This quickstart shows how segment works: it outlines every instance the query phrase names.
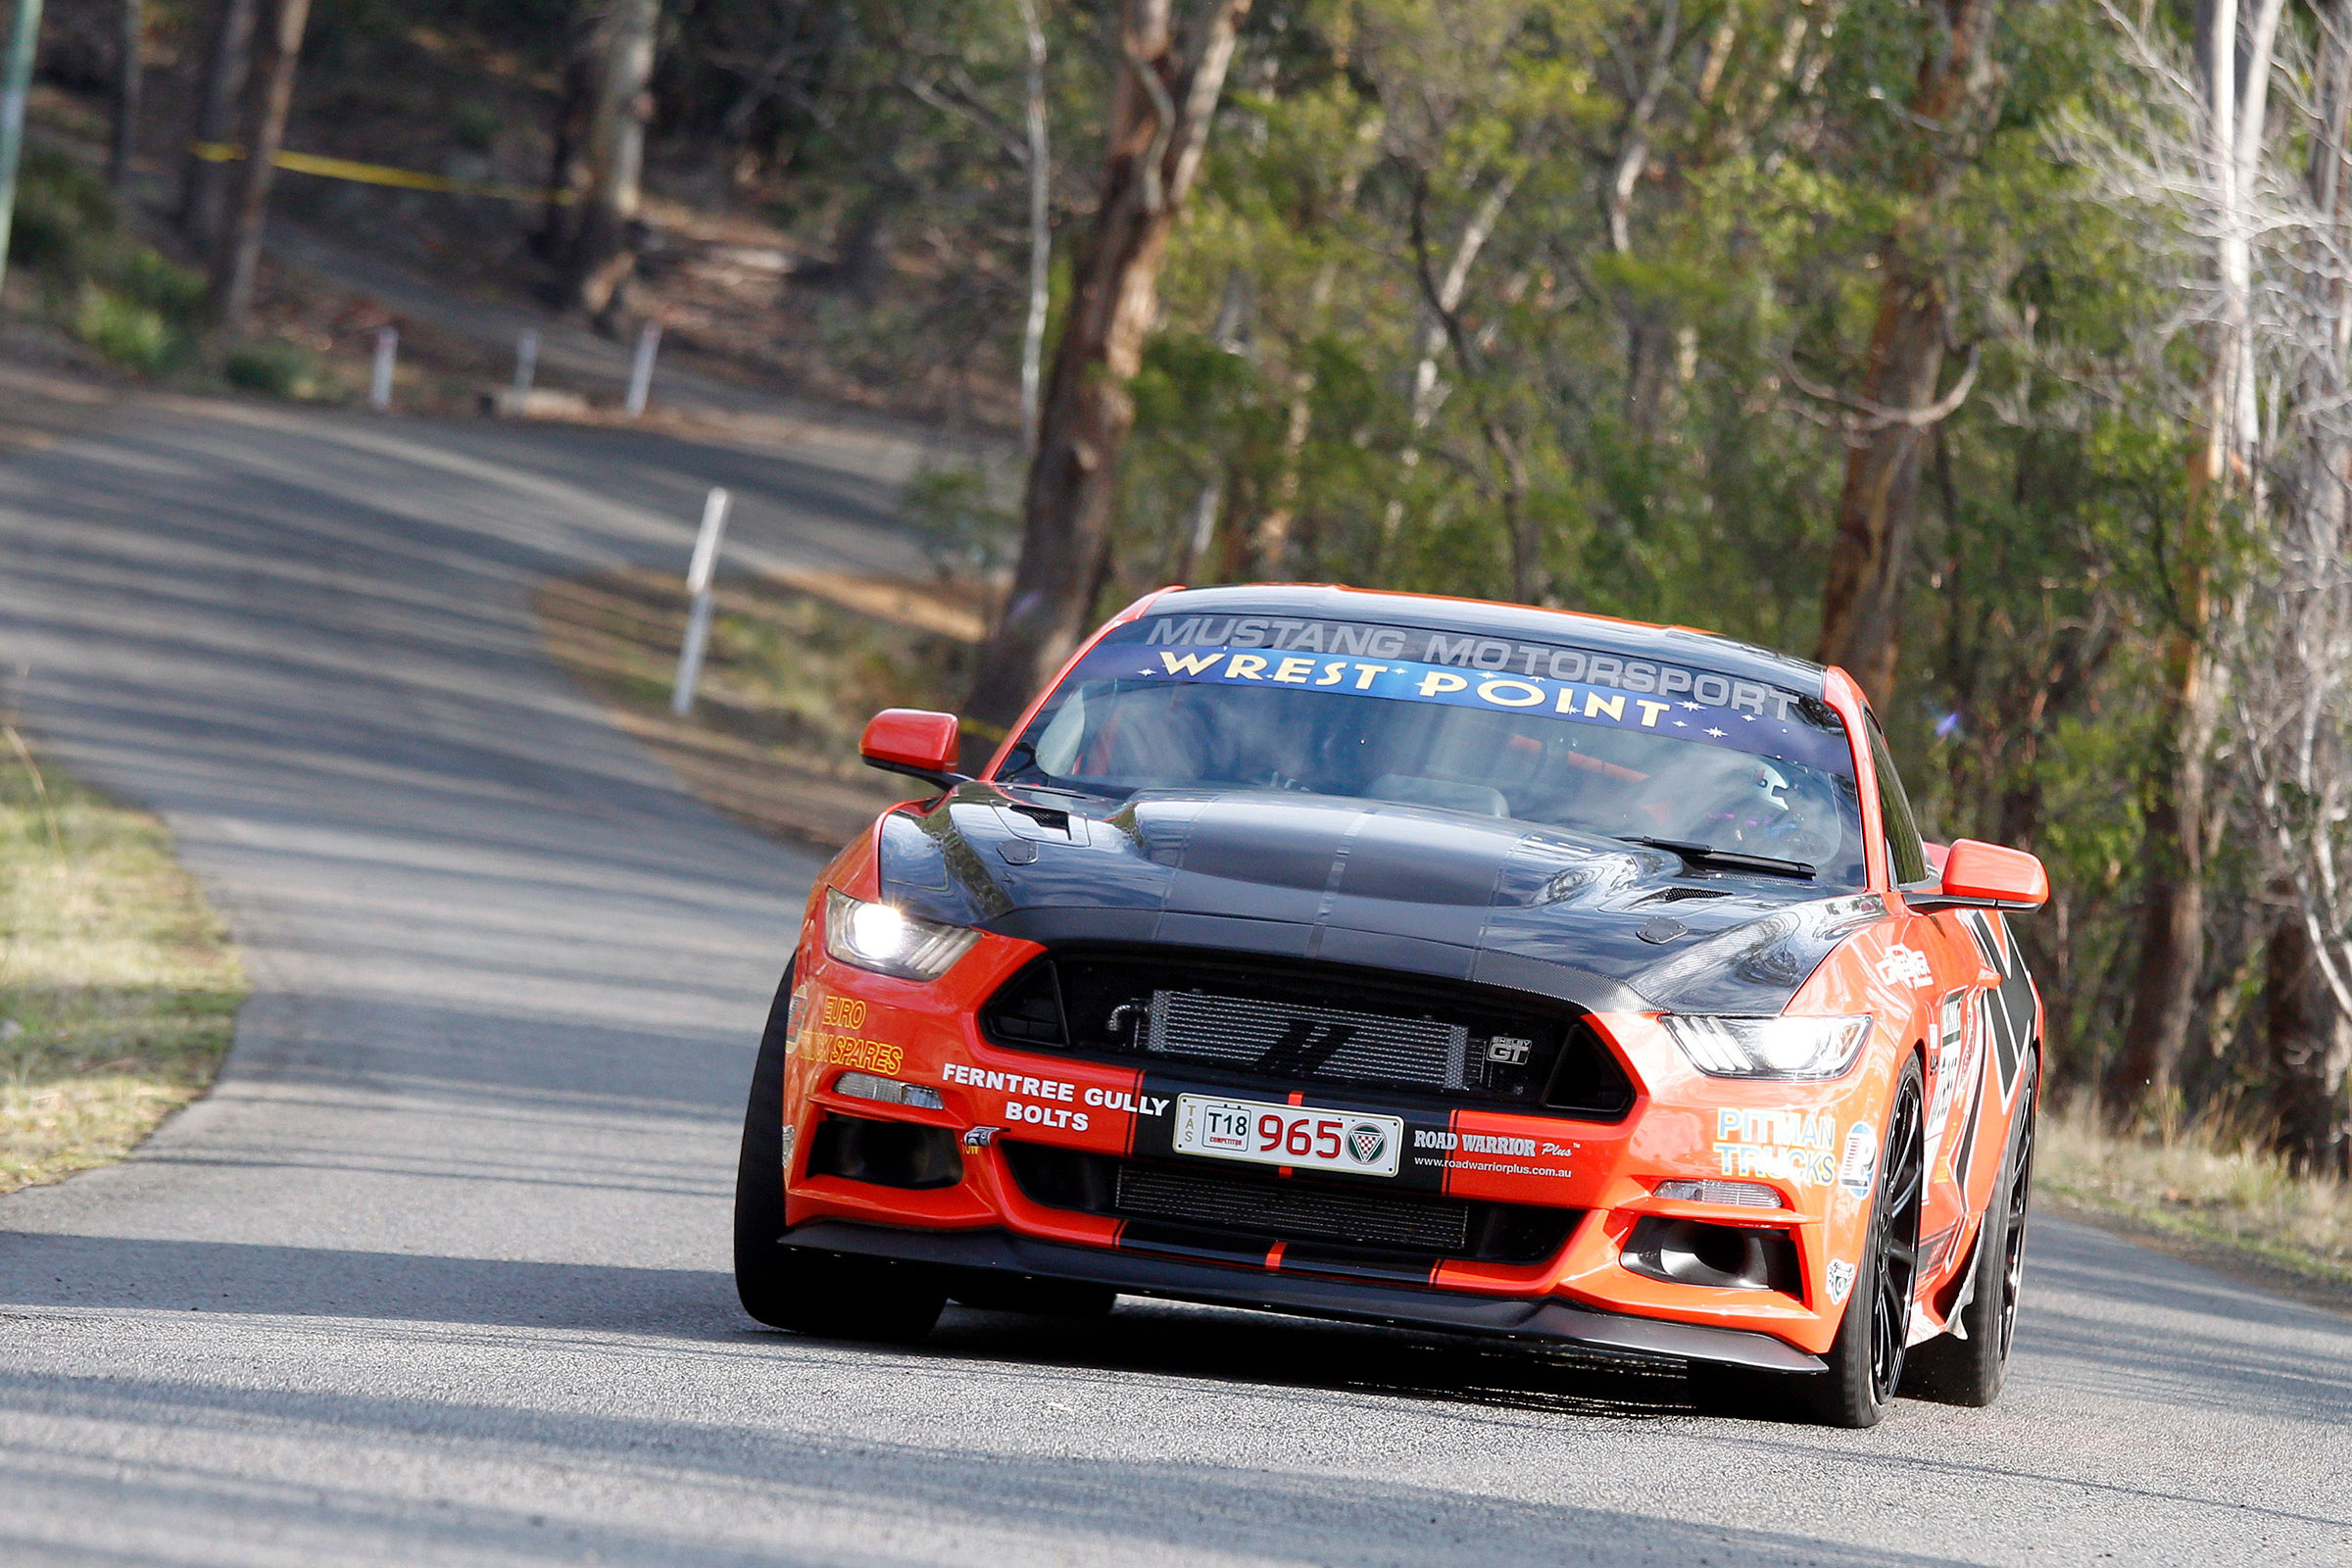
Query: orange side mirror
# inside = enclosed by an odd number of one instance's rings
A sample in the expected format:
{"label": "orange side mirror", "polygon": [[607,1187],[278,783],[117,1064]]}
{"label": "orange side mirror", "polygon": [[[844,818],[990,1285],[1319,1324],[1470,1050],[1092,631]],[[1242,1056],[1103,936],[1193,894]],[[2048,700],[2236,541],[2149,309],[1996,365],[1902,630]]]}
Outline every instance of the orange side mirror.
{"label": "orange side mirror", "polygon": [[876,714],[867,725],[860,743],[861,757],[870,766],[918,778],[949,789],[967,777],[955,769],[959,748],[959,722],[952,713],[892,708]]}
{"label": "orange side mirror", "polygon": [[1937,890],[1907,900],[1916,906],[1940,907],[1973,906],[2023,910],[2043,905],[2050,895],[2047,873],[2039,859],[2031,854],[1979,841],[1955,840],[1946,854]]}

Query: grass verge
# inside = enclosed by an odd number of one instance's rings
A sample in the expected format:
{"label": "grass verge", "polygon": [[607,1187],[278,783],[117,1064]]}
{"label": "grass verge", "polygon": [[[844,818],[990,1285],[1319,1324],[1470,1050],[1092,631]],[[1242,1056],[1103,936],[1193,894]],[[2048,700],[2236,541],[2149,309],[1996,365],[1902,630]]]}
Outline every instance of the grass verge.
{"label": "grass verge", "polygon": [[926,585],[826,576],[792,582],[763,577],[720,579],[714,594],[712,629],[696,706],[687,719],[672,718],[668,706],[687,606],[682,578],[645,569],[622,569],[549,581],[535,597],[545,645],[561,665],[604,701],[624,728],[665,759],[704,801],[764,832],[834,850],[891,803],[910,798],[920,786],[865,768],[858,755],[858,736],[870,714],[886,707],[952,708],[969,684],[971,650],[983,627],[970,606]]}
{"label": "grass verge", "polygon": [[2189,1128],[2158,1141],[2116,1137],[2102,1130],[2085,1106],[2046,1115],[2037,1149],[2036,1194],[2065,1211],[2124,1230],[2203,1263],[2258,1277],[2260,1282],[2337,1308],[2352,1307],[2352,1186],[2328,1177],[2300,1175],[2255,1146],[2209,1129]]}
{"label": "grass verge", "polygon": [[0,724],[0,1194],[119,1159],[210,1084],[230,1042],[235,1012],[248,990],[227,932],[174,858],[169,834],[159,821],[39,764],[13,727]]}

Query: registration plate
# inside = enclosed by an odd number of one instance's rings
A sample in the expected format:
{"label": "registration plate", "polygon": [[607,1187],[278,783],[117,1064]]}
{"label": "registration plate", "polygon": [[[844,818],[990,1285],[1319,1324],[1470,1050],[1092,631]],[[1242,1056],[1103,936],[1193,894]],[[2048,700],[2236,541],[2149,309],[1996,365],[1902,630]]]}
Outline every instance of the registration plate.
{"label": "registration plate", "polygon": [[1353,1174],[1394,1176],[1398,1170],[1404,1133],[1401,1118],[1191,1095],[1178,1096],[1173,1143],[1175,1152],[1273,1165],[1336,1170]]}

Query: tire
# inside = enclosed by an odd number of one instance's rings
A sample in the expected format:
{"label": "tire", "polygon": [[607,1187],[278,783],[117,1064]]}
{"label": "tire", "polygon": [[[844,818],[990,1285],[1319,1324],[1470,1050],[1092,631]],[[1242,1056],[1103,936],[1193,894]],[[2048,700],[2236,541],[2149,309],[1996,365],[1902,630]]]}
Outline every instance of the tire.
{"label": "tire", "polygon": [[945,1304],[945,1287],[936,1272],[913,1265],[812,1251],[782,1245],[785,1217],[782,1134],[784,1086],[790,1052],[789,1017],[794,971],[787,967],[767,1018],[750,1091],[740,1153],[734,1218],[735,1270],[739,1298],[747,1313],[761,1324],[826,1337],[906,1343],[921,1339],[935,1324]]}
{"label": "tire", "polygon": [[2020,1105],[2001,1171],[1982,1225],[1972,1265],[1973,1293],[1957,1318],[1965,1339],[1947,1333],[1914,1349],[1904,1393],[1940,1402],[1972,1408],[1989,1407],[2000,1396],[2015,1328],[2022,1277],[2034,1148],[2037,1063],[2030,1067],[2020,1091]]}
{"label": "tire", "polygon": [[1902,1384],[1912,1293],[1916,1287],[1919,1222],[1925,1178],[1922,1074],[1916,1058],[1907,1059],[1898,1080],[1881,1144],[1880,1171],[1860,1268],[1822,1373],[1779,1373],[1729,1367],[1692,1367],[1701,1408],[1763,1419],[1797,1420],[1854,1429],[1876,1426]]}
{"label": "tire", "polygon": [[739,1298],[747,1313],[761,1323],[784,1328],[792,1293],[784,1272],[780,1242],[785,1225],[782,1127],[784,1084],[791,1043],[788,1026],[794,970],[788,965],[768,1013],[752,1081],[741,1145],[734,1209],[734,1262]]}

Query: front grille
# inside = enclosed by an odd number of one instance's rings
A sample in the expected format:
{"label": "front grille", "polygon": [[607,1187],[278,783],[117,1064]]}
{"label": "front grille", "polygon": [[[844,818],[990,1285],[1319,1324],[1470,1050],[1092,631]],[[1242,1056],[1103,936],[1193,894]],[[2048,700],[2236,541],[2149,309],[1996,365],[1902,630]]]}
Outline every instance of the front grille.
{"label": "front grille", "polygon": [[1426,1017],[1405,1017],[1194,991],[1153,990],[1141,1042],[1146,1054],[1179,1057],[1281,1077],[1322,1077],[1454,1093],[1473,1087],[1468,1069],[1469,1030],[1464,1024]]}
{"label": "front grille", "polygon": [[1444,1259],[1528,1264],[1555,1254],[1581,1216],[1579,1210],[1338,1187],[1257,1173],[1135,1160],[1009,1140],[1000,1145],[1023,1196],[1042,1205],[1130,1219],[1128,1237],[1256,1261],[1276,1241],[1293,1245],[1292,1259],[1380,1261],[1415,1274]]}
{"label": "front grille", "polygon": [[1572,1009],[1451,982],[1296,960],[1248,959],[1149,949],[1057,952],[1029,965],[998,992],[981,1011],[983,1028],[1003,1045],[1157,1061],[1168,1068],[1293,1085],[1356,1087],[1414,1098],[1547,1109],[1596,1120],[1620,1118],[1633,1104],[1633,1087],[1614,1056]]}
{"label": "front grille", "polygon": [[1373,1194],[1319,1189],[1298,1185],[1235,1181],[1217,1174],[1179,1170],[1123,1161],[1116,1174],[1114,1207],[1118,1213],[1204,1225],[1216,1229],[1262,1234],[1270,1239],[1308,1238],[1450,1255],[1461,1253],[1468,1244],[1469,1204],[1458,1200],[1413,1200]]}

